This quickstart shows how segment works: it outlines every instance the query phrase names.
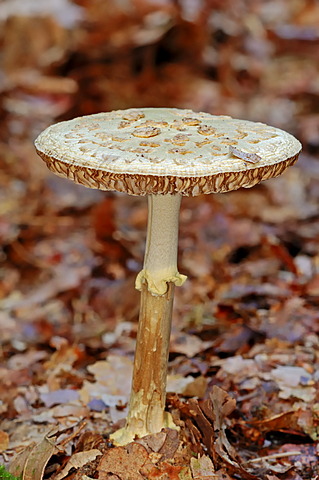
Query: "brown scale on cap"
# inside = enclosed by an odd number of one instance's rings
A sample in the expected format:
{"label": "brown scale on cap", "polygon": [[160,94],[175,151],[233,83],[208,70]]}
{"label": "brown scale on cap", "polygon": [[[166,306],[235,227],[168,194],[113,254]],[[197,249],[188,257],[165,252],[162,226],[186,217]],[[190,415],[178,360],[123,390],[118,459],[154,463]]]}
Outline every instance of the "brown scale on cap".
{"label": "brown scale on cap", "polygon": [[127,112],[123,114],[122,118],[125,120],[132,122],[134,122],[145,117],[145,115],[143,112],[139,111],[127,111]]}
{"label": "brown scale on cap", "polygon": [[143,141],[138,145],[142,146],[154,148],[160,147],[160,144],[158,143],[156,143],[148,141]]}
{"label": "brown scale on cap", "polygon": [[237,140],[224,139],[226,140],[221,140],[220,144],[221,143],[223,145],[233,145],[238,143]]}
{"label": "brown scale on cap", "polygon": [[114,137],[104,132],[98,132],[94,134],[94,137],[104,141],[109,140],[110,140]]}
{"label": "brown scale on cap", "polygon": [[216,129],[207,125],[202,125],[196,130],[202,135],[212,135],[216,133]]}
{"label": "brown scale on cap", "polygon": [[112,141],[117,142],[126,142],[128,139],[120,137],[112,136],[111,139]]}
{"label": "brown scale on cap", "polygon": [[182,120],[183,123],[188,126],[196,126],[201,124],[199,123],[201,123],[199,119],[190,117],[183,117]]}
{"label": "brown scale on cap", "polygon": [[130,152],[142,154],[149,153],[151,152],[151,149],[149,148],[144,148],[139,147],[135,148],[130,148],[129,150]]}
{"label": "brown scale on cap", "polygon": [[212,140],[206,139],[202,140],[204,141],[196,142],[196,146],[200,148],[205,145],[211,144],[212,142]]}
{"label": "brown scale on cap", "polygon": [[118,126],[119,129],[126,128],[130,126],[131,126],[132,122],[130,121],[121,121]]}
{"label": "brown scale on cap", "polygon": [[242,132],[238,130],[236,131],[239,133],[235,133],[234,138],[237,139],[242,139],[246,137],[247,137],[248,133]]}
{"label": "brown scale on cap", "polygon": [[180,134],[178,134],[173,137],[174,138],[164,140],[167,141],[169,141],[175,145],[184,146],[186,142],[187,142],[190,140],[188,135]]}
{"label": "brown scale on cap", "polygon": [[181,148],[174,148],[167,151],[172,154],[177,154],[175,153],[182,155],[190,154],[194,153],[190,150],[185,149]]}
{"label": "brown scale on cap", "polygon": [[186,129],[186,125],[180,120],[174,120],[171,125],[171,127],[180,131],[185,131]]}
{"label": "brown scale on cap", "polygon": [[219,139],[217,138],[222,138],[226,135],[225,134],[224,132],[217,133],[219,132],[215,132],[211,134],[211,137],[214,138]]}
{"label": "brown scale on cap", "polygon": [[141,138],[147,138],[156,136],[160,134],[161,132],[162,131],[158,128],[154,127],[140,127],[142,128],[137,128],[132,134],[133,136]]}
{"label": "brown scale on cap", "polygon": [[136,126],[135,128],[146,127],[152,126],[155,127],[166,127],[168,126],[168,122],[162,121],[147,120],[140,124],[139,125],[138,127]]}

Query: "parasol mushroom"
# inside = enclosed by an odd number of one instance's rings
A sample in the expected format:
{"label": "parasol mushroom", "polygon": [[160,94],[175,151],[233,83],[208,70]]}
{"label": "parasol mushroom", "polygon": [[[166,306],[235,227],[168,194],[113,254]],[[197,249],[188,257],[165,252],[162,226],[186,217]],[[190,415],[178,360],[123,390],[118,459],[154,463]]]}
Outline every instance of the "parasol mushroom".
{"label": "parasol mushroom", "polygon": [[190,196],[235,190],[241,187],[251,187],[263,180],[280,175],[287,167],[295,163],[301,150],[301,143],[285,131],[259,123],[233,119],[227,116],[214,116],[209,114],[171,108],[142,108],[95,114],[56,124],[46,129],[35,141],[37,151],[52,172],[88,187],[148,196],[149,211],[144,265],[136,280],[136,288],[141,290],[141,303],[129,411],[125,427],[113,435],[115,442],[123,445],[138,437],[157,432],[167,425],[168,417],[165,412],[166,380],[174,289],[175,285],[182,285],[186,278],[177,271],[178,219],[182,195]]}

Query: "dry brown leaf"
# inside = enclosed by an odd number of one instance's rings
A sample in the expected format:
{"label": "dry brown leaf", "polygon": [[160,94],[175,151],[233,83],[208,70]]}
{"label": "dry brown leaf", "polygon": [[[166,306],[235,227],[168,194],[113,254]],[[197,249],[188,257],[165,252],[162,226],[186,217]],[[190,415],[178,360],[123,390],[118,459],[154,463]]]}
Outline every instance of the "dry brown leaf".
{"label": "dry brown leaf", "polygon": [[37,443],[33,442],[25,448],[21,453],[16,456],[10,464],[9,468],[9,472],[13,475],[17,477],[21,476],[23,472],[28,458],[31,452]]}
{"label": "dry brown leaf", "polygon": [[203,477],[208,480],[213,480],[216,478],[215,469],[212,461],[208,456],[204,455],[203,456],[196,459],[192,457],[190,464],[193,477],[194,480],[201,480]]}
{"label": "dry brown leaf", "polygon": [[183,354],[190,358],[191,358],[207,349],[207,348],[211,347],[212,343],[210,340],[210,342],[201,340],[198,336],[194,335],[187,334],[181,331],[179,334],[173,332],[172,336],[171,343],[170,351]]}
{"label": "dry brown leaf", "polygon": [[149,464],[151,468],[153,465],[150,461],[147,451],[143,446],[137,443],[132,443],[124,447],[118,447],[110,449],[104,454],[98,466],[99,476],[99,480],[109,480],[111,474],[116,475],[122,480],[145,480],[143,475],[140,473],[142,468],[147,464]]}
{"label": "dry brown leaf", "polygon": [[251,474],[241,466],[238,452],[235,449],[230,443],[225,432],[226,426],[225,419],[232,413],[236,406],[236,401],[232,398],[222,389],[215,385],[210,395],[210,399],[202,402],[200,406],[196,400],[192,399],[188,402],[190,408],[189,412],[195,421],[202,434],[202,441],[206,447],[208,452],[216,465],[220,465],[221,462],[227,465],[228,470],[236,473],[246,480],[256,480],[255,476]]}
{"label": "dry brown leaf", "polygon": [[162,455],[161,460],[166,460],[174,457],[175,454],[179,446],[179,435],[177,430],[167,428],[166,430],[165,428],[165,432],[167,435],[165,441],[162,447],[160,448],[159,453]]}
{"label": "dry brown leaf", "polygon": [[306,402],[310,402],[314,400],[316,396],[316,389],[314,385],[313,375],[309,374],[304,368],[298,366],[278,365],[277,367],[271,370],[271,372],[263,374],[264,378],[268,380],[270,379],[275,381],[280,390],[279,397],[285,399],[287,399],[291,397],[300,399]]}
{"label": "dry brown leaf", "polygon": [[225,418],[233,412],[236,407],[236,400],[228,395],[229,394],[219,387],[214,385],[210,398],[212,402],[214,417],[214,424],[215,430],[219,431],[225,428],[224,422]]}
{"label": "dry brown leaf", "polygon": [[174,480],[178,480],[182,479],[188,480],[187,476],[189,473],[189,469],[178,465],[173,465],[169,463],[163,462],[155,466],[150,463],[145,464],[141,470],[142,475],[143,473],[143,478],[149,480],[167,479]]}
{"label": "dry brown leaf", "polygon": [[10,473],[22,477],[22,480],[42,480],[45,468],[49,460],[56,450],[55,441],[54,437],[50,438],[46,436],[41,442],[32,446],[20,454],[10,466]]}
{"label": "dry brown leaf", "polygon": [[294,434],[300,435],[305,434],[310,436],[314,441],[318,440],[318,412],[317,403],[306,409],[299,408],[295,410],[291,410],[260,420],[254,420],[250,421],[250,425],[256,428],[261,433],[281,431],[285,431]]}
{"label": "dry brown leaf", "polygon": [[258,375],[258,366],[254,359],[245,359],[240,355],[235,355],[237,356],[230,357],[221,361],[221,368],[217,374],[217,378],[224,378],[227,376],[231,375],[235,383],[238,384],[250,378],[254,377]]}
{"label": "dry brown leaf", "polygon": [[208,456],[204,455],[196,459],[194,458],[191,459],[191,464],[192,476],[193,480],[233,480],[227,473],[225,469],[220,469],[216,471],[213,464],[211,460]]}
{"label": "dry brown leaf", "polygon": [[54,438],[50,439],[46,436],[42,441],[42,442],[36,445],[32,450],[26,462],[22,477],[22,480],[42,480],[44,471],[47,464],[52,455],[56,452],[56,447],[54,442]]}
{"label": "dry brown leaf", "polygon": [[148,453],[152,451],[156,453],[160,451],[163,446],[165,441],[166,441],[167,435],[168,434],[163,431],[150,435],[145,436],[142,438],[135,441],[145,447]]}
{"label": "dry brown leaf", "polygon": [[192,397],[203,398],[205,394],[207,387],[207,380],[204,376],[200,376],[195,378],[192,382],[188,383],[182,392],[184,396],[188,397]]}
{"label": "dry brown leaf", "polygon": [[[211,455],[214,450],[215,433],[212,423],[203,412],[202,408],[198,405],[198,401],[194,399],[190,399],[188,403],[189,407],[189,413],[192,418],[195,422],[199,429],[202,435],[202,441]],[[197,432],[193,430],[193,426],[191,423],[189,426],[195,438],[194,437],[195,443],[200,443],[197,437]]]}
{"label": "dry brown leaf", "polygon": [[0,430],[0,453],[4,451],[8,448],[9,444],[9,436],[7,432]]}
{"label": "dry brown leaf", "polygon": [[[225,432],[226,427],[225,418],[232,413],[236,406],[236,400],[232,398],[223,390],[217,386],[214,386],[210,396],[212,411],[212,417],[215,433],[216,431],[216,439],[214,447],[214,454],[216,459],[216,453],[229,464],[233,466],[239,467],[237,461],[238,455],[235,449],[233,448],[228,439]],[[203,412],[209,414],[208,404],[205,404]]]}
{"label": "dry brown leaf", "polygon": [[55,480],[61,480],[66,477],[71,469],[78,469],[90,462],[91,462],[97,458],[97,456],[102,455],[102,453],[97,449],[94,449],[83,452],[81,452],[73,454],[68,462],[61,472],[55,477]]}
{"label": "dry brown leaf", "polygon": [[76,444],[75,449],[75,453],[86,451],[94,449],[100,449],[104,443],[104,440],[101,434],[92,432],[91,431],[87,431],[82,434]]}

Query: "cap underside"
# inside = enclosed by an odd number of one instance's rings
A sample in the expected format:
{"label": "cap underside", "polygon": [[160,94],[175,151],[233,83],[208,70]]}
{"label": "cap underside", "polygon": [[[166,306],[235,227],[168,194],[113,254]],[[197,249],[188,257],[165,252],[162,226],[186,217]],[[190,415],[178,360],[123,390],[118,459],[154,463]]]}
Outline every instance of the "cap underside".
{"label": "cap underside", "polygon": [[78,118],[51,126],[41,133],[35,142],[37,151],[53,172],[89,187],[104,190],[116,190],[135,195],[175,193],[186,195],[198,195],[204,193],[223,192],[243,187],[250,187],[263,180],[279,175],[290,165],[296,161],[301,149],[301,143],[291,135],[279,129],[258,123],[184,110],[169,108],[142,108],[96,114]]}

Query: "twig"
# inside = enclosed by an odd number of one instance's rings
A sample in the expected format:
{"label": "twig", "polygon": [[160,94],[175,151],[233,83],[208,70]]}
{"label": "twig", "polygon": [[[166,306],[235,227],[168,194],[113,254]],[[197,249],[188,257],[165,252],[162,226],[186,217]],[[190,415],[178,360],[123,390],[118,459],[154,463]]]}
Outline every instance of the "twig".
{"label": "twig", "polygon": [[274,459],[291,456],[294,455],[301,455],[301,452],[299,451],[292,451],[290,452],[286,452],[269,455],[262,457],[252,459],[248,460],[245,462],[243,463],[257,463],[264,460]]}
{"label": "twig", "polygon": [[87,422],[85,421],[83,421],[75,431],[63,440],[58,444],[58,447],[63,446],[64,446],[68,443],[75,437],[76,437],[81,430],[86,426]]}

